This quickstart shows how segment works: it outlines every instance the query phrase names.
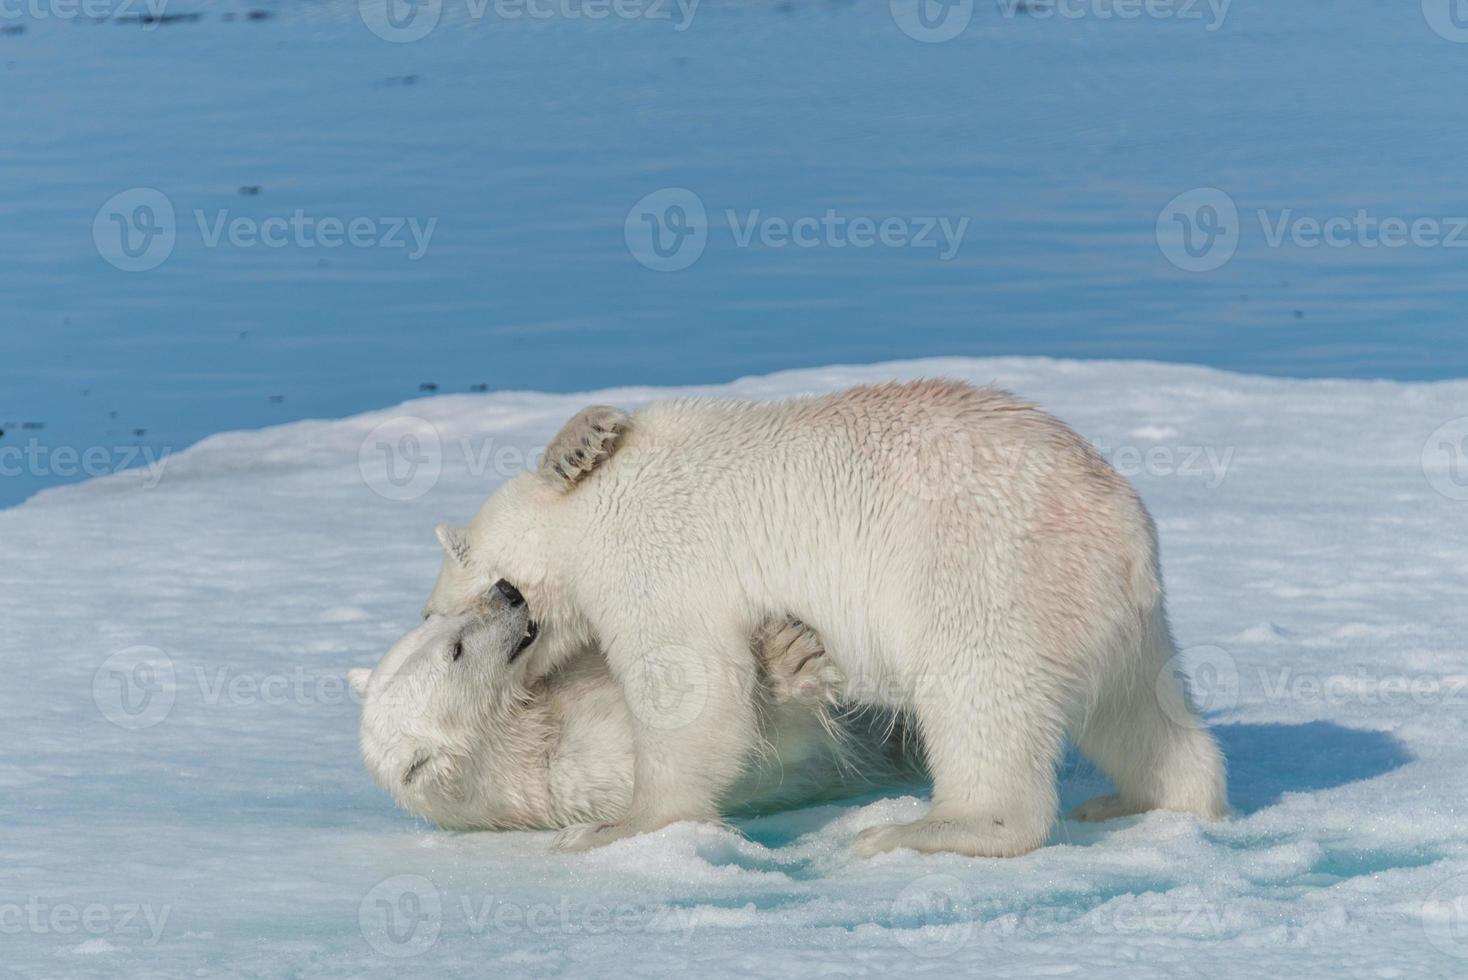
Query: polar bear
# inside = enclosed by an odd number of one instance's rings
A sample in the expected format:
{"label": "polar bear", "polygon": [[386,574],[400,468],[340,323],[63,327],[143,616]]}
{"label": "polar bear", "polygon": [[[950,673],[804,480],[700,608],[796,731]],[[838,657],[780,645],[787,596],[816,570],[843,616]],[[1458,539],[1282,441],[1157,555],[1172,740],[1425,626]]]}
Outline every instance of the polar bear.
{"label": "polar bear", "polygon": [[609,408],[590,409],[570,421],[536,470],[512,477],[488,499],[467,529],[450,535],[464,560],[445,562],[427,612],[453,616],[473,608],[486,582],[505,579],[521,590],[542,630],[527,657],[530,676],[544,676],[577,651],[599,645],[625,697],[635,736],[632,798],[621,820],[588,822],[562,831],[557,846],[577,851],[682,820],[710,820],[757,745],[756,662],[746,639],[757,625],[784,610],[815,627],[857,699],[898,709],[914,721],[935,786],[930,811],[916,822],[867,828],[854,841],[860,856],[898,849],[1012,857],[1042,846],[1056,815],[1056,770],[1067,734],[1110,777],[1117,792],[1082,805],[1076,817],[1099,820],[1161,808],[1221,819],[1227,809],[1223,760],[1176,675],[1152,521],[1136,493],[1082,438],[1053,416],[1003,391],[941,379],[859,387],[825,396],[766,403],[702,399],[655,402],[630,416]]}
{"label": "polar bear", "polygon": [[[373,670],[355,669],[347,676],[361,698],[360,748],[372,777],[405,809],[450,830],[560,829],[585,821],[614,821],[625,815],[632,794],[633,742],[626,704],[599,651],[586,651],[543,679],[527,676],[525,655],[537,634],[523,598],[505,582],[488,588],[476,612],[461,616],[432,616],[400,639]],[[808,626],[784,619],[771,621],[752,639],[760,667],[756,691],[762,747],[722,803],[725,810],[756,812],[821,801],[923,778],[917,762],[905,749],[896,719],[838,712],[844,682]]]}

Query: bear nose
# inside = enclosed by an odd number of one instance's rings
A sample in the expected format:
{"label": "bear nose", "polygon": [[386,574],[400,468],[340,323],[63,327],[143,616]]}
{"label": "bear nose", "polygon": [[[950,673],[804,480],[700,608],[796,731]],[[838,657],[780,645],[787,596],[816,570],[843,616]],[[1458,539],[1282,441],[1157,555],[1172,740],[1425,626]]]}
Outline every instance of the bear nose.
{"label": "bear nose", "polygon": [[510,603],[512,607],[517,607],[525,604],[525,599],[518,589],[505,579],[500,579],[494,586]]}

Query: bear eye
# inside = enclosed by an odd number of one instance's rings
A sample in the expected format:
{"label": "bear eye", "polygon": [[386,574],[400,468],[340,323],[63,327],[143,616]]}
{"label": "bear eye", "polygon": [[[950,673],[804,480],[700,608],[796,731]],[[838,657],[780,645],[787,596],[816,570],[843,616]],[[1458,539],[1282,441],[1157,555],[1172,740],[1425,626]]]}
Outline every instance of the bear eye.
{"label": "bear eye", "polygon": [[460,660],[464,653],[464,649],[462,640],[457,640],[454,645],[451,655],[451,660],[456,661]]}

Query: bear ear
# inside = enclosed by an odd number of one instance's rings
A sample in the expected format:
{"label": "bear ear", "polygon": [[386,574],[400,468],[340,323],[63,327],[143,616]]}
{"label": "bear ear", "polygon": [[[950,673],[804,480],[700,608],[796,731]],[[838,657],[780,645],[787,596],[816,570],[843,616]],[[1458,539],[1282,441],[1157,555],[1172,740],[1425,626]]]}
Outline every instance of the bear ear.
{"label": "bear ear", "polygon": [[541,476],[565,491],[571,490],[613,454],[631,424],[631,417],[617,408],[606,406],[593,406],[583,410],[569,420],[546,448],[539,469]]}
{"label": "bear ear", "polygon": [[355,668],[348,671],[347,679],[352,689],[360,696],[365,697],[369,680],[371,675],[371,670],[364,668]]}
{"label": "bear ear", "polygon": [[466,529],[454,527],[441,523],[434,527],[435,534],[444,551],[445,556],[452,559],[460,565],[466,567],[469,563],[469,547]]}

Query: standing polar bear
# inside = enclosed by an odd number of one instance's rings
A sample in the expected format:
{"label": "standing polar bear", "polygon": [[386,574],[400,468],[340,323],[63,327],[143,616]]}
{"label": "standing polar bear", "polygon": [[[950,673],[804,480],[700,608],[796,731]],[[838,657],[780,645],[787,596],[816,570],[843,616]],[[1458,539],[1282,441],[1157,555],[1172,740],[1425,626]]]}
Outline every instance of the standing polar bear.
{"label": "standing polar bear", "polygon": [[1067,734],[1112,779],[1117,793],[1086,802],[1075,815],[1093,821],[1160,808],[1219,818],[1227,811],[1222,757],[1169,667],[1175,650],[1165,616],[1153,524],[1135,492],[1084,440],[1057,419],[1003,391],[935,380],[861,387],[821,397],[768,403],[691,399],[653,403],[630,417],[610,408],[589,409],[573,419],[548,449],[540,470],[513,477],[488,500],[463,535],[465,561],[446,561],[425,612],[457,616],[480,602],[486,583],[504,579],[521,590],[541,628],[528,654],[531,673],[547,674],[578,651],[599,645],[628,703],[636,749],[631,802],[622,821],[568,827],[556,841],[565,850],[585,849],[682,820],[709,820],[757,744],[756,663],[747,639],[760,623],[787,612],[818,630],[853,699],[899,709],[915,721],[934,786],[931,812],[913,823],[867,828],[854,843],[862,856],[898,848],[988,856],[1019,856],[1043,845],[1056,812],[1056,771]]}

